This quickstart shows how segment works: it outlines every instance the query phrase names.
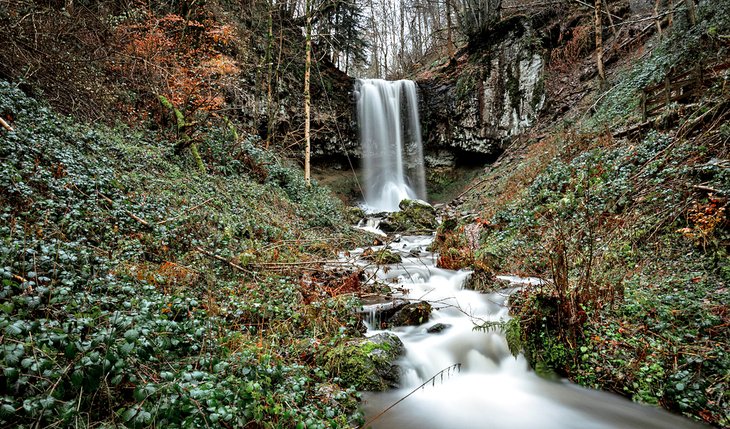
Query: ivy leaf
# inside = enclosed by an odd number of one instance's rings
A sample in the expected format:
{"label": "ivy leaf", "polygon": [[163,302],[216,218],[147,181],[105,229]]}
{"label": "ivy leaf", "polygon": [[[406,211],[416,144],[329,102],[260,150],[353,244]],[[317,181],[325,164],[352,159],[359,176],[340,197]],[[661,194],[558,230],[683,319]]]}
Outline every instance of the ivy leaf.
{"label": "ivy leaf", "polygon": [[125,422],[129,422],[130,421],[134,418],[138,411],[136,408],[130,408],[126,410],[125,410],[123,414],[122,413],[122,418]]}
{"label": "ivy leaf", "polygon": [[125,332],[124,336],[125,340],[126,340],[131,343],[132,342],[136,341],[139,337],[139,331],[135,329],[130,329]]}
{"label": "ivy leaf", "polygon": [[3,404],[0,408],[0,416],[7,417],[11,416],[16,413],[14,412],[16,411],[14,407],[9,404]]}

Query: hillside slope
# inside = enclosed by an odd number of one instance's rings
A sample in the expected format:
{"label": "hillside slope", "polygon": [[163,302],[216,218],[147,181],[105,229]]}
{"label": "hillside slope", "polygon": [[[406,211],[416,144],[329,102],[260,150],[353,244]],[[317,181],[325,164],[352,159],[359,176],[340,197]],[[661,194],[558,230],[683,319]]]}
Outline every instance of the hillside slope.
{"label": "hillside slope", "polygon": [[348,227],[339,201],[318,185],[307,188],[299,171],[226,129],[210,129],[199,150],[206,155],[207,173],[200,173],[193,160],[175,154],[174,145],[163,133],[81,125],[24,94],[16,85],[0,81],[0,113],[15,130],[0,129],[0,277],[0,363],[0,427],[94,427],[102,425],[185,427],[298,427],[344,427],[358,420],[356,391],[316,363],[319,343],[336,344],[349,335],[359,335],[351,293],[360,283],[350,274],[320,278],[322,260],[336,258],[339,249],[353,247],[361,238]]}
{"label": "hillside slope", "polygon": [[[730,192],[730,89],[727,68],[730,25],[728,2],[700,2],[697,25],[692,26],[678,13],[673,27],[643,43],[644,54],[611,65],[606,91],[585,92],[585,87],[599,88],[595,78],[575,80],[583,95],[566,105],[561,92],[573,93],[561,83],[576,77],[583,69],[561,78],[562,71],[545,77],[552,114],[530,133],[517,140],[448,210],[452,213],[474,213],[444,222],[438,236],[442,266],[475,268],[470,287],[484,290],[499,287],[493,274],[509,273],[544,277],[548,283],[524,288],[512,300],[513,320],[504,326],[510,339],[523,348],[535,368],[545,374],[554,372],[586,386],[613,391],[644,403],[655,404],[720,427],[730,426],[730,340],[729,336],[730,226],[727,215]],[[646,121],[642,117],[641,90],[668,79],[674,85],[685,71],[703,71],[701,86],[694,86],[691,95],[657,109]],[[588,56],[580,64],[592,62]]]}

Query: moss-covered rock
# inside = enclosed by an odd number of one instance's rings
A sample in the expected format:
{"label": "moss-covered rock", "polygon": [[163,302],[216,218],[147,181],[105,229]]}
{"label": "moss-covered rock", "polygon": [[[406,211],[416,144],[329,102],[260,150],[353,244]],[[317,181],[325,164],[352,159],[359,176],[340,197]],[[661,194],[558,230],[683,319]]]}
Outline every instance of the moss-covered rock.
{"label": "moss-covered rock", "polygon": [[428,302],[422,301],[423,302],[413,303],[406,305],[395,313],[388,323],[392,326],[413,326],[422,324],[428,322],[432,310],[432,306]]}
{"label": "moss-covered rock", "polygon": [[386,218],[381,221],[379,228],[386,232],[415,232],[429,230],[435,230],[438,226],[438,222],[436,218],[436,211],[431,205],[424,201],[418,200],[402,200],[399,206],[401,211],[388,214]]}
{"label": "moss-covered rock", "polygon": [[402,258],[400,254],[393,252],[391,249],[385,248],[375,251],[370,248],[362,253],[362,259],[374,262],[379,265],[383,265],[394,264],[402,262]]}
{"label": "moss-covered rock", "polygon": [[364,210],[358,207],[351,206],[346,208],[346,213],[345,211],[346,218],[349,223],[354,225],[358,223],[366,217]]}
{"label": "moss-covered rock", "polygon": [[494,272],[490,270],[476,269],[467,279],[464,283],[463,287],[466,289],[473,290],[479,292],[489,292],[493,291],[501,286],[496,281]]}
{"label": "moss-covered rock", "polygon": [[352,340],[339,345],[331,349],[324,355],[322,364],[346,383],[359,390],[372,391],[383,391],[397,386],[400,380],[400,371],[395,362],[405,351],[404,345],[397,335],[390,333],[382,333],[372,337]]}

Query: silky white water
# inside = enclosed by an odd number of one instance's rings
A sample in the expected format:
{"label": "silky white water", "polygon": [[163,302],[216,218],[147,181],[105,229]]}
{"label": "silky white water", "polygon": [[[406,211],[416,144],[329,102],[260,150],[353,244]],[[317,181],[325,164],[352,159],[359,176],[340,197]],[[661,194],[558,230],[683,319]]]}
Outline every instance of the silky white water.
{"label": "silky white water", "polygon": [[421,132],[419,118],[417,92],[415,82],[406,80],[390,81],[375,79],[361,79],[356,82],[355,91],[360,138],[363,155],[364,189],[365,206],[368,211],[397,211],[400,201],[404,199],[425,199],[426,195]]}
{"label": "silky white water", "polygon": [[[404,263],[369,270],[374,279],[391,284],[399,298],[411,300],[427,300],[434,308],[430,321],[419,326],[399,327],[392,330],[402,339],[407,351],[399,363],[402,371],[401,388],[387,392],[365,394],[365,410],[368,421],[408,394],[438,372],[456,364],[461,364],[461,369],[438,377],[378,418],[368,423],[368,427],[396,429],[610,429],[698,428],[703,426],[656,408],[640,406],[613,394],[581,388],[570,383],[544,380],[530,371],[523,356],[515,358],[509,353],[504,335],[499,332],[480,332],[473,329],[475,322],[503,320],[508,317],[506,305],[509,295],[516,288],[540,280],[505,277],[505,289],[501,292],[484,294],[462,289],[469,272],[444,270],[435,267],[435,255],[426,251],[432,237],[414,236],[401,238],[400,242],[391,244],[391,249],[401,254]],[[449,326],[439,333],[428,333],[427,329],[438,323]],[[371,325],[368,336],[381,332]]]}

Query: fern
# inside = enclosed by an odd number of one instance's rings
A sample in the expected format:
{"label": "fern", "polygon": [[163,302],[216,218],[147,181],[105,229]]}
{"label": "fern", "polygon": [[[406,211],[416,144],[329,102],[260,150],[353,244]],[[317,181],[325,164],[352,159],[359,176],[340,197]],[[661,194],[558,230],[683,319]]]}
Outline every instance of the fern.
{"label": "fern", "polygon": [[518,319],[513,318],[505,321],[487,321],[480,325],[476,325],[473,329],[477,331],[488,332],[494,332],[498,330],[504,334],[506,339],[509,351],[515,358],[521,352],[523,348],[521,327]]}

